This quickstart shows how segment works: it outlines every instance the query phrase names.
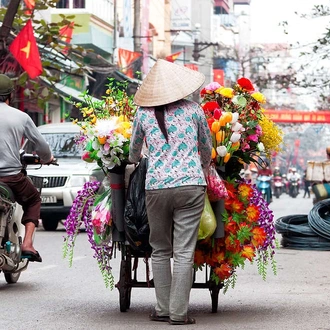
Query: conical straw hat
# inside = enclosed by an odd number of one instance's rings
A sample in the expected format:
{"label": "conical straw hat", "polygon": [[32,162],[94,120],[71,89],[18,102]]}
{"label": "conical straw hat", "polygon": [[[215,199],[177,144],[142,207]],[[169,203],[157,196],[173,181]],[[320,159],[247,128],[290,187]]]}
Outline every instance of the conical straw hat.
{"label": "conical straw hat", "polygon": [[162,59],[158,59],[157,61],[145,78],[134,96],[134,101],[136,105],[148,107],[152,107],[171,103],[186,97],[196,91],[205,81],[205,77],[202,73],[190,69],[183,66],[172,63]]}

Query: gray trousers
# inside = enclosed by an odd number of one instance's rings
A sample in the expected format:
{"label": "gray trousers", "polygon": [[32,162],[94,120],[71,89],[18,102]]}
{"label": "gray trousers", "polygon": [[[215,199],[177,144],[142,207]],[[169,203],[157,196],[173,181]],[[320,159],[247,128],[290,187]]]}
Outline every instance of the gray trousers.
{"label": "gray trousers", "polygon": [[[183,186],[183,187],[164,189],[146,191],[146,205],[148,218],[150,229],[150,236],[149,240],[153,251],[151,256],[153,277],[157,302],[155,309],[158,316],[169,316],[173,320],[180,321],[186,319],[187,315],[190,294],[193,278],[193,267],[194,255],[201,216],[204,206],[205,190],[205,186]],[[171,269],[171,259],[173,256],[173,275]]]}

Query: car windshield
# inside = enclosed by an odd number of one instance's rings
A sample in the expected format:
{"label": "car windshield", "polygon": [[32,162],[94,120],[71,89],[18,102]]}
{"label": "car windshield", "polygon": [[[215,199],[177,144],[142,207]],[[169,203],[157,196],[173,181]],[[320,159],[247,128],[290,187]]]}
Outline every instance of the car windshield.
{"label": "car windshield", "polygon": [[71,133],[42,133],[43,136],[49,145],[55,157],[58,158],[75,157],[80,158],[81,156],[81,149],[78,148],[76,142],[75,144],[75,140],[76,136]]}
{"label": "car windshield", "polygon": [[[75,142],[76,133],[70,133],[42,133],[42,135],[45,139],[49,145],[55,158],[81,158],[82,151]],[[33,145],[30,141],[26,141],[23,147],[26,153],[31,153],[35,151]]]}

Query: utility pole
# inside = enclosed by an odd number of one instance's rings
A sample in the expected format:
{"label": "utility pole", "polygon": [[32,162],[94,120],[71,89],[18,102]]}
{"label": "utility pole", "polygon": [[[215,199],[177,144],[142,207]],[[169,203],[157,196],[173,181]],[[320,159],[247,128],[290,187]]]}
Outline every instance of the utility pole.
{"label": "utility pole", "polygon": [[141,19],[141,14],[140,16],[141,9],[140,0],[134,0],[134,29],[133,33],[134,43],[134,51],[137,52],[141,52],[141,40],[140,38],[141,34],[141,23],[140,25]]}
{"label": "utility pole", "polygon": [[117,13],[117,0],[114,0],[114,30],[113,47],[113,63],[116,64],[117,64],[118,60],[117,55],[117,50],[118,44],[117,46],[118,40],[118,34]]}
{"label": "utility pole", "polygon": [[0,28],[0,50],[1,52],[6,49],[6,41],[10,33],[14,19],[15,16],[18,10],[19,5],[21,0],[11,0],[9,3],[6,13],[3,20],[2,25]]}
{"label": "utility pole", "polygon": [[194,41],[194,47],[192,56],[194,61],[198,62],[198,60],[201,56],[200,52],[211,46],[218,46],[218,43],[204,42],[198,42],[198,41],[196,38]]}

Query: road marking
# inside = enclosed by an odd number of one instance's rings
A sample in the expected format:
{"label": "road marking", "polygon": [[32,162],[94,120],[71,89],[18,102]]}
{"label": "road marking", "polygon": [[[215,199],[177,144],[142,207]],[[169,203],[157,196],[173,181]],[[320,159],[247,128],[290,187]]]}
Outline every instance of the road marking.
{"label": "road marking", "polygon": [[47,266],[46,266],[38,268],[38,270],[46,270],[58,267],[57,265],[49,265]]}
{"label": "road marking", "polygon": [[77,256],[79,257],[74,257],[72,260],[74,261],[81,260],[86,258],[86,256]]}

